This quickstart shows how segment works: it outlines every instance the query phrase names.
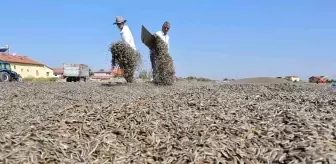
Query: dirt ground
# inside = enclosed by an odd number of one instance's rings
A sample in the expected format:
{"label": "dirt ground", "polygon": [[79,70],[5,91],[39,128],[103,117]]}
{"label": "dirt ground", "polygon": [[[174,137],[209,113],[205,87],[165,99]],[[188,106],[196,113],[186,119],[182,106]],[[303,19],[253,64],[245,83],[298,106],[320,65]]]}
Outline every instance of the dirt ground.
{"label": "dirt ground", "polygon": [[172,86],[158,87],[150,83],[122,84],[89,82],[81,83],[1,83],[0,106],[0,163],[180,163],[313,163],[336,163],[336,89],[311,85],[286,83],[250,84],[255,82],[240,82],[233,84],[224,84],[212,82],[181,81]]}

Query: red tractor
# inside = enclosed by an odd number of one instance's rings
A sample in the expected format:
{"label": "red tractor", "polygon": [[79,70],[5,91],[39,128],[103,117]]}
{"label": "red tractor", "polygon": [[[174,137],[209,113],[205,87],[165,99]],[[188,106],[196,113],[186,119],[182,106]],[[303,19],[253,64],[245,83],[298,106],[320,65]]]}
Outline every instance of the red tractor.
{"label": "red tractor", "polygon": [[327,79],[323,76],[314,76],[310,78],[309,77],[309,82],[314,83],[320,84],[319,83],[325,84],[327,81]]}
{"label": "red tractor", "polygon": [[325,84],[327,80],[325,78],[321,78],[319,81],[319,83],[321,83]]}

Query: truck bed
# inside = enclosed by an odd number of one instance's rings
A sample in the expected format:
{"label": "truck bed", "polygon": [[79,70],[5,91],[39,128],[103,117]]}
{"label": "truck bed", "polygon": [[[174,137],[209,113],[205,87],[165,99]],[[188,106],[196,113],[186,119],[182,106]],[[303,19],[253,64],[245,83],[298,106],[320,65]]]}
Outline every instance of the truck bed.
{"label": "truck bed", "polygon": [[83,64],[63,64],[63,70],[64,68],[63,76],[72,77],[89,77],[89,69],[87,65]]}

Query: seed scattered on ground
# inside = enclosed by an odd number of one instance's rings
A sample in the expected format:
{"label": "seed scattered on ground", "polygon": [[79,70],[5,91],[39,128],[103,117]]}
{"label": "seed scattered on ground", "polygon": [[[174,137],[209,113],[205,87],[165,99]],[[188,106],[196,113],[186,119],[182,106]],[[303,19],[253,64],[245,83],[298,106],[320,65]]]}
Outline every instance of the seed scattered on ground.
{"label": "seed scattered on ground", "polygon": [[107,86],[96,83],[4,83],[0,90],[0,163],[232,163],[236,164],[241,163],[335,163],[336,155],[336,109],[336,90],[329,88],[314,87],[318,85],[292,84],[224,84],[211,82],[179,81],[172,86],[156,86],[150,83],[137,83],[130,85]]}

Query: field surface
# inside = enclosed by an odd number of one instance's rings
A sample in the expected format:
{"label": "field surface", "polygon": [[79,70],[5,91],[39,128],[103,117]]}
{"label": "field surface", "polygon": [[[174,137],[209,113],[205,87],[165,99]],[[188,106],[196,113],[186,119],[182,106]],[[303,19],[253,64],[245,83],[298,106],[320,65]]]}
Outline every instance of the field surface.
{"label": "field surface", "polygon": [[148,83],[113,85],[92,82],[78,83],[1,83],[0,93],[0,163],[94,163],[98,164],[107,163],[244,163],[248,164],[269,163],[336,163],[336,89],[311,85],[286,83],[280,84],[254,84],[244,84],[246,81],[225,84],[213,82],[179,81],[174,86],[166,87],[158,87]]}

